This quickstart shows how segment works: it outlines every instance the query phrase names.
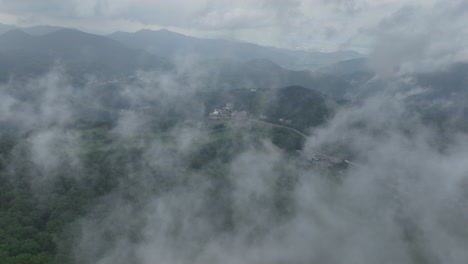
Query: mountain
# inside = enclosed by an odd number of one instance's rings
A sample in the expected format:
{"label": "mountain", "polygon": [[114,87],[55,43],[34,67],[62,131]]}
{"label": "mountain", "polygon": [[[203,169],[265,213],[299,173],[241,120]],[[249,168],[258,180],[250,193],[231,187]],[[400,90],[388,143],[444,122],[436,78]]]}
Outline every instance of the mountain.
{"label": "mountain", "polygon": [[67,29],[61,29],[48,34],[37,36],[32,36],[19,29],[15,29],[7,32],[0,36],[0,79],[4,80],[12,75],[33,74],[39,74],[48,71],[54,64],[58,62],[65,66],[71,72],[76,76],[87,73],[91,73],[96,75],[103,74],[108,74],[115,75],[132,72],[138,69],[143,69],[163,67],[166,63],[165,59],[159,58],[146,52],[129,48],[118,42],[99,35],[85,33],[77,30]]}
{"label": "mountain", "polygon": [[[48,34],[37,36],[32,36],[19,29],[14,29],[0,36],[0,80],[6,80],[11,76],[25,76],[41,74],[48,71],[57,61],[64,66],[77,80],[84,74],[91,74],[99,76],[113,76],[130,75],[139,69],[169,69],[178,62],[171,62],[142,50],[130,48],[112,39],[71,29],[61,29]],[[346,82],[329,74],[312,72],[305,70],[301,71],[285,70],[270,60],[262,59],[246,60],[226,59],[202,59],[196,65],[196,71],[189,72],[201,72],[200,76],[194,76],[187,78],[187,82],[198,81],[201,88],[226,90],[244,88],[275,88],[296,85],[318,90],[333,96],[339,97],[350,87]]]}
{"label": "mountain", "polygon": [[[106,37],[87,33],[71,29],[61,29],[44,35],[36,36],[29,35],[22,30],[14,29],[0,36],[0,80],[6,80],[11,76],[25,76],[41,74],[48,71],[52,66],[58,62],[66,68],[67,72],[71,73],[75,79],[79,79],[85,74],[91,74],[99,76],[109,76],[113,77],[132,74],[139,69],[171,69],[178,64],[177,60],[171,62],[142,50],[130,48],[119,42]],[[264,59],[256,59],[250,60],[209,58],[200,60],[191,67],[196,67],[189,75],[196,73],[197,76],[188,76],[186,82],[199,82],[199,86],[210,90],[217,89],[225,90],[245,88],[276,88],[296,85],[320,91],[335,97],[340,97],[351,87],[346,81],[329,74],[312,72],[307,70],[297,71],[284,69],[270,60]],[[177,36],[167,32],[171,36]]]}
{"label": "mountain", "polygon": [[0,35],[14,29],[16,28],[14,26],[0,23]]}
{"label": "mountain", "polygon": [[9,50],[13,50],[19,48],[19,46],[23,45],[30,42],[33,38],[32,36],[27,34],[23,31],[18,29],[14,29],[5,33],[0,36],[0,49],[5,51]]}
{"label": "mountain", "polygon": [[254,44],[220,39],[205,39],[188,36],[164,29],[156,31],[144,29],[134,33],[122,32],[116,32],[107,36],[130,47],[135,48],[143,49],[156,55],[171,58],[183,54],[188,54],[195,55],[202,58],[218,58],[244,60],[261,59],[268,59],[285,68],[292,69],[313,69],[342,60],[363,57],[363,55],[354,51],[343,51],[327,53],[299,51],[262,46]]}
{"label": "mountain", "polygon": [[373,71],[368,64],[368,58],[357,58],[355,59],[346,60],[340,61],[335,63],[321,68],[316,71],[332,74],[338,76],[346,76],[351,75],[357,73],[373,73]]}
{"label": "mountain", "polygon": [[439,71],[435,72],[423,73],[415,74],[413,77],[418,86],[425,88],[427,92],[423,95],[433,99],[452,98],[456,98],[463,95],[464,96],[468,95],[468,89],[467,91],[468,83],[468,63],[456,63],[451,65],[444,70]]}
{"label": "mountain", "polygon": [[65,28],[57,26],[41,25],[37,25],[39,26],[35,26],[20,28],[21,30],[30,35],[37,36],[45,35],[50,33],[64,29],[66,29]]}
{"label": "mountain", "polygon": [[339,78],[329,74],[314,72],[306,70],[298,71],[284,69],[269,60],[261,59],[246,61],[213,59],[200,62],[198,68],[203,69],[205,74],[201,81],[205,86],[212,89],[225,90],[248,88],[276,88],[290,86],[299,86],[320,91],[331,96],[340,98],[350,87],[349,83]]}
{"label": "mountain", "polygon": [[[48,34],[37,36],[32,36],[19,29],[14,29],[0,36],[0,80],[6,80],[11,76],[25,76],[41,74],[48,71],[57,62],[64,66],[75,79],[79,79],[85,74],[92,74],[98,76],[113,76],[130,75],[139,69],[169,69],[178,62],[171,62],[142,50],[130,48],[112,39],[71,29],[61,29]],[[196,65],[196,71],[190,72],[201,72],[200,76],[194,76],[187,78],[187,82],[197,81],[202,88],[227,90],[245,88],[276,88],[297,85],[317,90],[339,98],[343,93],[349,89],[349,84],[342,80],[329,74],[312,72],[307,70],[300,71],[286,70],[269,60],[263,59],[246,60],[232,59],[212,59],[201,59]]]}
{"label": "mountain", "polygon": [[357,90],[364,86],[375,76],[375,72],[371,68],[368,63],[368,58],[358,58],[354,59],[340,61],[335,63],[321,68],[316,71],[326,73],[339,77],[349,83],[352,88],[348,89],[347,93],[342,97],[351,98],[356,96],[356,90]]}
{"label": "mountain", "polygon": [[13,25],[1,24],[0,22],[0,35],[12,30],[17,29],[19,29],[30,35],[37,36],[43,35],[57,31],[65,28],[57,26],[41,25],[34,26],[28,27],[22,27]]}

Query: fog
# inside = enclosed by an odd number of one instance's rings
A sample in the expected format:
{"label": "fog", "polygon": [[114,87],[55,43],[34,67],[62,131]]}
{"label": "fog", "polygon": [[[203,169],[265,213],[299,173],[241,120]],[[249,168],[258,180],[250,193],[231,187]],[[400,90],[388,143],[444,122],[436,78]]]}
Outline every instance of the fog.
{"label": "fog", "polygon": [[[372,81],[372,93],[334,109],[334,113],[323,125],[307,128],[303,152],[317,150],[353,163],[335,173],[322,168],[304,165],[303,157],[258,147],[258,140],[241,129],[234,144],[223,150],[232,154],[232,159],[219,156],[198,168],[189,167],[198,149],[215,137],[206,124],[208,108],[197,97],[199,92],[206,92],[206,83],[222,83],[209,67],[205,68],[198,58],[188,56],[175,59],[172,71],[137,71],[132,80],[111,88],[96,84],[92,78],[79,84],[73,82],[59,63],[44,75],[17,82],[13,80],[0,85],[0,121],[4,126],[1,133],[21,135],[6,163],[7,179],[14,184],[21,176],[30,182],[36,198],[46,203],[55,184],[69,178],[79,183],[88,181],[102,171],[87,167],[86,151],[101,153],[89,146],[87,131],[80,129],[80,122],[107,122],[114,148],[105,159],[114,168],[106,171],[111,187],[89,205],[83,213],[64,227],[63,234],[55,237],[59,254],[70,254],[72,263],[142,263],[182,264],[189,263],[357,263],[461,263],[468,262],[468,162],[468,134],[449,126],[443,133],[435,124],[425,121],[421,112],[415,111],[410,98],[429,89],[413,82],[412,74],[442,71],[454,63],[467,61],[465,45],[450,42],[460,24],[446,31],[444,26],[453,22],[446,14],[457,11],[451,6],[438,9],[444,17],[437,25],[430,23],[432,16],[419,15],[417,9],[405,8],[380,23],[370,59],[376,75]],[[419,32],[405,29],[414,14]],[[348,9],[355,10],[352,1],[342,1]],[[159,136],[149,136],[151,131],[157,131]],[[442,31],[448,35],[435,36]]]}
{"label": "fog", "polygon": [[[163,139],[143,140],[136,136],[144,129],[148,116],[131,110],[121,112],[112,131],[123,140],[133,139],[142,151],[137,160],[123,166],[125,178],[120,178],[117,188],[98,200],[91,211],[70,226],[75,235],[71,248],[78,263],[344,263],[464,263],[468,257],[466,250],[468,241],[465,224],[468,217],[465,208],[467,201],[466,135],[454,133],[452,140],[441,147],[435,130],[421,122],[417,114],[407,110],[401,96],[375,95],[360,104],[350,106],[337,114],[323,126],[312,130],[305,147],[335,152],[339,149],[347,151],[336,155],[349,156],[362,166],[351,166],[343,172],[339,182],[329,179],[323,171],[301,167],[277,153],[247,148],[226,165],[226,177],[218,176],[219,171],[189,170],[179,166],[193,144],[207,139],[202,127],[175,125],[170,132],[176,139],[169,149]],[[33,110],[7,95],[9,88],[4,86],[2,99],[10,110],[2,112],[4,121],[12,119],[34,131],[24,143],[28,156],[18,155],[17,159],[30,160],[38,173],[30,176],[39,192],[47,189],[59,167],[68,166],[75,171],[81,170],[79,132],[66,126],[74,115],[66,101],[75,95],[69,85],[61,81],[61,72],[53,71],[47,75],[30,83],[25,87],[42,87],[37,97],[40,103]],[[194,87],[180,88],[177,75],[160,77],[152,73],[142,73],[140,84],[123,88],[121,94],[136,106],[161,97],[169,104],[179,104]],[[203,107],[195,105],[189,112],[189,118],[202,118]],[[65,144],[58,153],[54,144]]]}

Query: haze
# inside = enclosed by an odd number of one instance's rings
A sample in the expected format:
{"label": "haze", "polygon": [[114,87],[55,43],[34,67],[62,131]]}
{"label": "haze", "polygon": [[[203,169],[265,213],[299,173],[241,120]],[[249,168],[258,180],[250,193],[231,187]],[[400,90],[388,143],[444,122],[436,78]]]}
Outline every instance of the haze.
{"label": "haze", "polygon": [[0,1],[0,264],[92,263],[183,264],[254,263],[399,263],[403,264],[468,263],[468,106],[468,1],[445,1],[295,0],[272,1],[146,1],[106,0],[57,1]]}

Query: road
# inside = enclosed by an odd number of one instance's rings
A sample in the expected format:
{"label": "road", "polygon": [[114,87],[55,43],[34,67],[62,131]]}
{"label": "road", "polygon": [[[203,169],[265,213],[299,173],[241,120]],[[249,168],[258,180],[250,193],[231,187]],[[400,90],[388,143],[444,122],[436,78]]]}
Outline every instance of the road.
{"label": "road", "polygon": [[245,119],[250,122],[263,124],[268,125],[275,127],[277,127],[284,128],[293,132],[305,138],[308,136],[301,132],[296,129],[282,125],[276,124],[271,123],[254,119]]}
{"label": "road", "polygon": [[[283,128],[293,132],[305,138],[309,137],[308,136],[300,131],[296,129],[286,126],[267,122],[258,120],[256,119],[244,119],[249,122],[267,125],[269,126]],[[346,159],[345,160],[335,157],[329,155],[324,153],[317,150],[312,149],[311,151],[327,158],[335,162],[340,162],[342,161],[350,165],[360,168],[366,168],[366,166],[360,164]]]}

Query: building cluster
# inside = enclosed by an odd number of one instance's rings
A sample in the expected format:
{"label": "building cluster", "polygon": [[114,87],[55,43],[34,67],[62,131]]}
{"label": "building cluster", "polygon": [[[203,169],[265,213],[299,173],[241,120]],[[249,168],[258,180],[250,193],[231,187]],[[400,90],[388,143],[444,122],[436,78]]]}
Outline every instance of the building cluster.
{"label": "building cluster", "polygon": [[214,109],[214,111],[210,113],[209,114],[209,118],[213,119],[230,118],[234,118],[245,119],[249,116],[248,115],[246,111],[239,111],[235,110],[234,104],[230,103],[228,103],[223,107],[218,109]]}
{"label": "building cluster", "polygon": [[[226,103],[225,106],[224,106],[220,108],[216,108],[208,115],[210,119],[224,119],[228,118],[247,119],[249,118],[249,115],[247,111],[240,111],[236,109],[235,110],[235,105],[232,103]],[[279,123],[281,123],[285,125],[290,125],[294,122],[293,121],[282,117],[278,119]],[[262,114],[257,117],[258,120],[268,120],[268,116]],[[250,116],[250,118],[255,118],[252,116]]]}
{"label": "building cluster", "polygon": [[307,154],[306,157],[307,161],[311,163],[311,164],[315,166],[326,167],[334,166],[335,162],[321,155],[315,154]]}

